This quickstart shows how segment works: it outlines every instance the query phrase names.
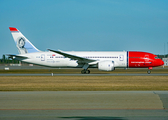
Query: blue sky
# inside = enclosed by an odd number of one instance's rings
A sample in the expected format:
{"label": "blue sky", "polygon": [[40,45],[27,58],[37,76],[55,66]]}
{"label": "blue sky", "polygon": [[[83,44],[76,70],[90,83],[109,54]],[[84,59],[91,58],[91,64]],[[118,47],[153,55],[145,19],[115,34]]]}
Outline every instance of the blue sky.
{"label": "blue sky", "polygon": [[1,40],[0,49],[0,59],[3,54],[18,54],[18,52],[13,39],[9,30],[9,27],[15,27],[21,31],[39,50],[46,51],[48,48],[56,50],[60,49],[64,51],[124,51],[122,50],[131,51],[144,51],[156,54],[164,54],[164,42],[166,45],[166,52],[167,54],[168,31],[168,0],[0,0],[0,42]]}

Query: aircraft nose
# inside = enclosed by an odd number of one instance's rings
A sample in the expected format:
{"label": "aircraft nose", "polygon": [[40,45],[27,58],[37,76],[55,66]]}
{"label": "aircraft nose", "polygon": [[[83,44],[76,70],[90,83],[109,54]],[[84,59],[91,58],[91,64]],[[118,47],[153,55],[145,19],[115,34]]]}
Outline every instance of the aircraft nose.
{"label": "aircraft nose", "polygon": [[157,59],[155,63],[155,66],[160,66],[164,65],[164,63],[161,59]]}
{"label": "aircraft nose", "polygon": [[164,65],[164,63],[161,59],[161,65]]}

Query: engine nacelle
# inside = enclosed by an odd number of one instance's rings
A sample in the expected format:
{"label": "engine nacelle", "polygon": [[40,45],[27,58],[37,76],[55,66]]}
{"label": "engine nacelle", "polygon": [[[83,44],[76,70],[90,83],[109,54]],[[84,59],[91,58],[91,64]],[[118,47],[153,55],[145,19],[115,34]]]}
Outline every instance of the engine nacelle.
{"label": "engine nacelle", "polygon": [[98,64],[98,69],[104,71],[111,71],[115,70],[114,65],[114,61],[100,61]]}

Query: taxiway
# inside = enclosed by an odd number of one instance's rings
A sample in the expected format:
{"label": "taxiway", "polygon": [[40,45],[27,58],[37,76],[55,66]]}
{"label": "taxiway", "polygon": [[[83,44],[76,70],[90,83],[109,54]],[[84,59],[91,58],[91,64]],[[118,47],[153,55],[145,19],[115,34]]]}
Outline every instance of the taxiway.
{"label": "taxiway", "polygon": [[0,92],[0,119],[15,119],[19,120],[24,119],[56,119],[65,120],[69,119],[74,120],[87,120],[97,119],[99,120],[106,119],[124,120],[143,119],[168,120],[168,91],[70,91],[59,91],[57,92],[53,91],[49,92],[45,91],[43,92]]}

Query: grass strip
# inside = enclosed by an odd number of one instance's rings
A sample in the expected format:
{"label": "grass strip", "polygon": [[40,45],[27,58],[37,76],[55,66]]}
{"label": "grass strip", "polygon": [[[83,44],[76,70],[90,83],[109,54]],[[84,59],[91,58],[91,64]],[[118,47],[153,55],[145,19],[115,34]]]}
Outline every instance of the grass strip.
{"label": "grass strip", "polygon": [[149,91],[154,90],[168,90],[168,77],[166,76],[1,76],[0,79],[0,91],[136,91],[136,90],[140,91],[144,91],[149,90]]}

